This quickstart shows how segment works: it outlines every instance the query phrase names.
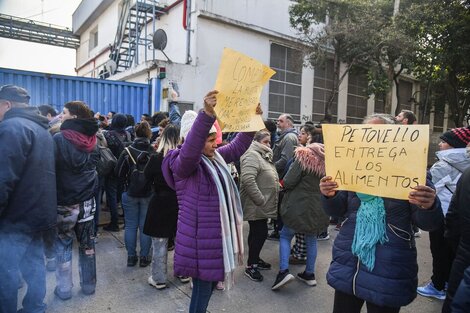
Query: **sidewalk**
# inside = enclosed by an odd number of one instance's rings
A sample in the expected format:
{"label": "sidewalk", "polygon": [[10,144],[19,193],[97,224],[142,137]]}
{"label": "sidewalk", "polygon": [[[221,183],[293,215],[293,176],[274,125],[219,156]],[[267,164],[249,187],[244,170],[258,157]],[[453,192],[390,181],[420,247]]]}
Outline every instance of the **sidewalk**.
{"label": "sidewalk", "polygon": [[[172,276],[172,262],[173,252],[169,252],[169,289],[157,290],[146,283],[151,268],[126,267],[127,255],[123,240],[124,230],[117,233],[101,232],[96,246],[97,260],[97,286],[95,295],[85,296],[80,292],[77,263],[78,259],[76,244],[74,242],[74,254],[73,258],[74,276],[73,298],[64,302],[52,294],[55,286],[55,274],[47,272],[47,293],[45,301],[48,306],[47,312],[55,313],[64,312],[156,312],[160,313],[188,311],[191,292],[189,284],[182,284]],[[241,313],[255,312],[260,313],[281,313],[296,312],[325,313],[332,312],[334,290],[327,285],[325,276],[331,259],[331,247],[337,232],[330,226],[330,240],[318,242],[318,254],[316,266],[316,275],[318,286],[310,287],[298,279],[275,293],[271,288],[278,270],[278,241],[266,241],[261,257],[266,261],[273,264],[273,270],[262,272],[264,279],[261,283],[252,281],[243,275],[243,266],[236,271],[234,289],[223,291],[215,290],[208,308],[208,312]],[[422,238],[417,238],[419,271],[419,285],[427,281],[431,275],[431,259],[427,232],[422,232]],[[402,313],[436,313],[441,312],[442,301],[419,296],[408,306],[401,309]],[[295,275],[303,270],[304,266],[292,265],[289,270]],[[26,288],[24,286],[20,292],[20,300]],[[245,222],[245,241],[248,227]]]}

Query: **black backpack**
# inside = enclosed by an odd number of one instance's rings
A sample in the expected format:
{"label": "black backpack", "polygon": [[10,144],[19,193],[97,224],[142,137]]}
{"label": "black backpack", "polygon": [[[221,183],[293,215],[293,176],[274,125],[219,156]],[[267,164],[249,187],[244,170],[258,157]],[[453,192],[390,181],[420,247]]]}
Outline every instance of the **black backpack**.
{"label": "black backpack", "polygon": [[106,177],[113,172],[115,167],[117,163],[117,159],[109,148],[103,146],[97,145],[97,147],[100,157],[97,163],[96,168],[97,172],[100,177]]}
{"label": "black backpack", "polygon": [[148,197],[151,193],[152,181],[147,179],[144,174],[144,169],[150,158],[150,153],[146,151],[138,151],[139,153],[137,158],[134,158],[130,150],[133,147],[126,147],[125,149],[127,153],[129,161],[130,167],[129,173],[127,179],[127,194],[132,197]]}

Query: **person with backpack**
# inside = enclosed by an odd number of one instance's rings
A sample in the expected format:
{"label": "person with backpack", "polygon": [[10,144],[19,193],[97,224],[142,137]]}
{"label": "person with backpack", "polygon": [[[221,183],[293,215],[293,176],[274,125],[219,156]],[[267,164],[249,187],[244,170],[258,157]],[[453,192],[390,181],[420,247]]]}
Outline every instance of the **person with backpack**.
{"label": "person with backpack", "polygon": [[[109,148],[117,159],[118,159],[125,147],[131,143],[131,137],[129,133],[124,130],[127,125],[127,117],[123,114],[114,114],[111,124],[110,130],[105,132],[104,135]],[[115,232],[119,231],[118,220],[118,200],[122,191],[122,183],[116,176],[112,170],[111,173],[106,176],[105,184],[106,200],[111,216],[111,222],[103,228],[105,230]]]}
{"label": "person with backpack", "polygon": [[125,191],[122,196],[122,203],[124,212],[125,230],[124,236],[126,248],[128,253],[127,266],[131,267],[136,265],[138,260],[136,252],[137,230],[139,230],[140,246],[140,258],[139,267],[147,267],[151,262],[151,258],[149,255],[151,243],[151,238],[143,233],[143,229],[152,191],[151,189],[152,181],[146,178],[144,173],[144,169],[150,158],[153,149],[150,143],[151,133],[150,125],[146,122],[141,122],[135,126],[135,131],[136,137],[132,145],[124,149],[119,157],[117,165],[115,169],[115,175],[125,181]]}
{"label": "person with backpack", "polygon": [[[145,176],[153,182],[153,194],[149,206],[143,230],[144,234],[151,236],[153,250],[151,275],[148,279],[148,284],[158,289],[163,289],[167,287],[167,274],[168,248],[170,240],[173,240],[176,234],[178,211],[178,205],[176,192],[168,186],[163,176],[162,167],[162,163],[164,158],[170,150],[177,148],[180,134],[178,126],[169,124],[161,134],[159,144],[156,153],[152,155],[144,170]],[[183,283],[189,282],[190,278],[183,276],[178,276],[179,280]]]}

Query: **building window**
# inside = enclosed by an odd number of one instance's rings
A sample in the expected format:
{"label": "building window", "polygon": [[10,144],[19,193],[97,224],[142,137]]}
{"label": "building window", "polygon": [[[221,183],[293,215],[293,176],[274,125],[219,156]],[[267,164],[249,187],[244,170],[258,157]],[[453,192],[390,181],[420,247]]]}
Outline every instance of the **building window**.
{"label": "building window", "polygon": [[382,94],[377,94],[375,95],[374,108],[374,113],[385,113],[385,98],[386,94],[380,93]]}
{"label": "building window", "polygon": [[274,69],[277,73],[270,79],[269,86],[269,97],[268,118],[275,119],[280,115],[286,113],[291,115],[296,122],[300,122],[301,87],[302,69],[303,58],[301,52],[275,43],[271,44],[270,61],[270,67]]}
{"label": "building window", "polygon": [[412,110],[410,100],[412,96],[412,88],[413,86],[411,82],[400,80],[399,87],[399,94],[398,101],[400,106],[400,110]]}
{"label": "building window", "polygon": [[[320,122],[325,116],[325,106],[329,100],[333,89],[334,79],[334,60],[327,60],[324,66],[315,67],[314,74],[313,94],[312,113],[312,119],[316,122]],[[335,121],[337,118],[338,100],[338,93],[336,90],[331,107],[332,121]]]}
{"label": "building window", "polygon": [[367,102],[368,96],[367,92],[368,82],[366,74],[364,70],[355,69],[354,71],[349,73],[348,86],[347,109],[347,118],[346,122],[353,124],[358,124],[362,123],[363,118],[367,115]]}
{"label": "building window", "polygon": [[89,46],[89,52],[98,46],[98,27],[95,27],[94,29],[90,31]]}

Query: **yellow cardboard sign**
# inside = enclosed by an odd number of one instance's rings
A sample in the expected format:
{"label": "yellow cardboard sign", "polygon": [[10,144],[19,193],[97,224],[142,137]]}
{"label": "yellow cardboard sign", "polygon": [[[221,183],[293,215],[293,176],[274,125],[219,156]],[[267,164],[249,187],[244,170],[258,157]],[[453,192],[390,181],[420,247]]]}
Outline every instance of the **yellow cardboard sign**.
{"label": "yellow cardboard sign", "polygon": [[263,86],[275,73],[272,69],[256,60],[234,50],[228,48],[224,48],[217,78],[216,84],[214,89],[219,91],[217,98],[217,105],[215,109],[220,126],[223,132],[241,132],[256,131],[265,128],[261,115],[255,114]]}
{"label": "yellow cardboard sign", "polygon": [[325,145],[326,174],[338,183],[338,189],[364,193],[377,196],[401,199],[407,199],[412,187],[426,184],[426,170],[429,141],[429,125],[403,125],[365,124],[355,125],[351,124],[335,125],[324,124],[322,127]]}

